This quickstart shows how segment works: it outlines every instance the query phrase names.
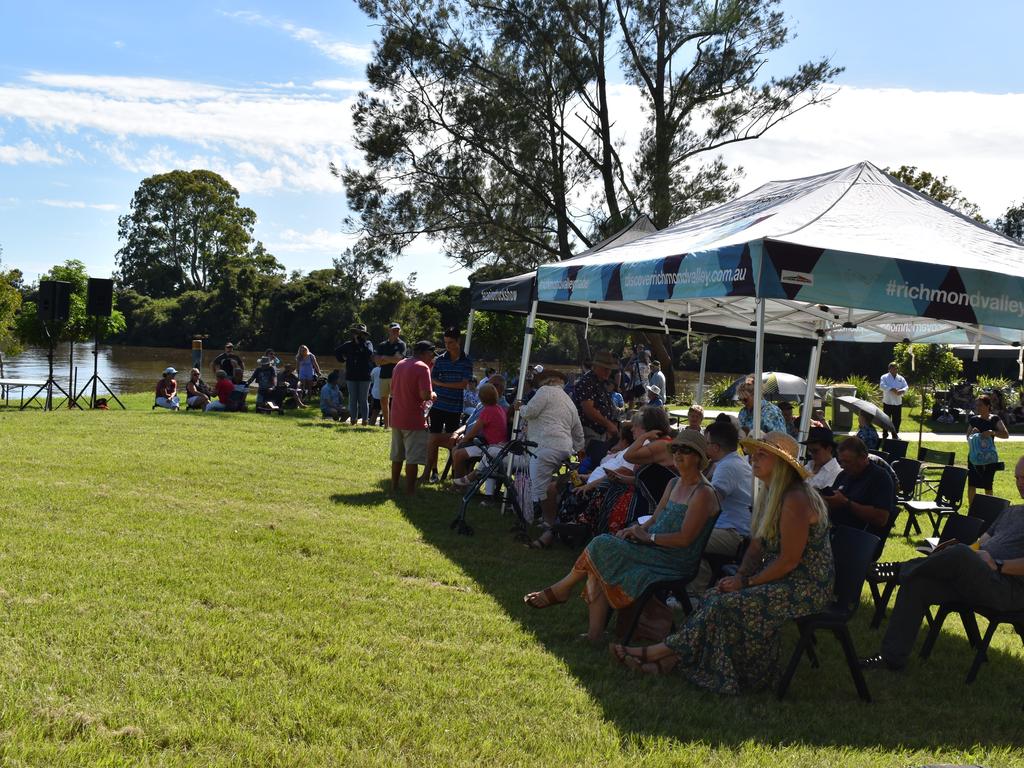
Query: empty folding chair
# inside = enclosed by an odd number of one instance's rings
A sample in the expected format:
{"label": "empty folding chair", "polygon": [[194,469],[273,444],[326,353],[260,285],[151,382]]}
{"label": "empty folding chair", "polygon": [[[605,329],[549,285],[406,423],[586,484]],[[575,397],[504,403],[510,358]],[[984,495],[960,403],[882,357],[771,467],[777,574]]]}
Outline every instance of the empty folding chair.
{"label": "empty folding chair", "polygon": [[906,457],[909,445],[908,441],[893,439],[884,439],[880,445],[880,449],[888,453],[892,460],[901,459]]}
{"label": "empty folding chair", "polygon": [[975,495],[974,499],[970,504],[967,512],[968,516],[982,518],[985,522],[982,532],[988,529],[1005,509],[1009,507],[1010,503],[1007,499],[988,495],[979,494]]}
{"label": "empty folding chair", "polygon": [[968,473],[967,469],[962,467],[945,466],[938,483],[934,500],[928,501],[919,500],[901,502],[908,513],[908,519],[904,533],[904,537],[909,537],[912,526],[919,531],[916,521],[917,514],[926,514],[930,520],[933,528],[932,536],[938,536],[942,517],[957,512],[962,504]]}
{"label": "empty folding chair", "polygon": [[816,629],[831,630],[843,649],[849,669],[860,698],[869,703],[871,699],[848,628],[848,624],[860,603],[860,597],[867,572],[879,543],[878,536],[841,525],[834,528],[832,534],[832,545],[835,568],[835,602],[820,613],[796,619],[800,637],[777,688],[777,697],[783,699],[802,656],[807,653],[813,668],[818,666],[817,658],[814,650]]}
{"label": "empty folding chair", "polygon": [[955,465],[955,451],[942,451],[919,447],[916,459],[922,463],[919,479],[919,492],[927,489],[932,491],[936,490],[938,481],[945,466]]}

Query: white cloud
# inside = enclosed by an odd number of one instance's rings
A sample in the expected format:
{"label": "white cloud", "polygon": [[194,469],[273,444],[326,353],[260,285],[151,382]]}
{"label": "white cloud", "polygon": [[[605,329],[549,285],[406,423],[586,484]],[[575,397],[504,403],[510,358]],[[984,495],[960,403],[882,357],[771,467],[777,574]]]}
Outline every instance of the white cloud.
{"label": "white cloud", "polygon": [[[268,192],[280,188],[340,192],[340,183],[329,173],[329,163],[342,165],[360,160],[350,141],[352,99],[268,89],[231,89],[199,83],[160,79],[33,73],[28,78],[33,86],[0,84],[0,118],[20,119],[37,129],[68,134],[87,133],[87,142],[126,170],[151,173],[182,167],[205,167],[222,172],[243,192]],[[58,144],[56,154],[30,141],[18,147],[0,147],[0,162],[62,162],[65,156],[78,155]],[[203,151],[191,155],[169,149],[165,142],[183,142]],[[139,152],[135,143],[164,142]]]}
{"label": "white cloud", "polygon": [[0,164],[15,165],[23,163],[36,163],[52,165],[58,165],[63,163],[64,159],[58,155],[54,155],[46,148],[41,146],[30,140],[26,139],[16,145],[0,145]]}
{"label": "white cloud", "polygon": [[372,50],[370,46],[360,45],[332,39],[320,30],[295,24],[289,21],[273,19],[252,11],[237,11],[235,12],[223,12],[225,16],[253,24],[282,30],[287,33],[294,39],[309,45],[327,57],[342,64],[363,65],[370,61]]}
{"label": "white cloud", "polygon": [[124,41],[119,40],[115,40],[112,45],[117,49],[123,49],[126,45]]}
{"label": "white cloud", "polygon": [[217,98],[229,93],[226,89],[212,85],[169,79],[157,78],[32,72],[24,77],[26,81],[49,88],[96,92],[123,99],[166,100],[196,100]]}
{"label": "white cloud", "polygon": [[312,85],[316,88],[328,90],[347,91],[356,91],[363,90],[369,87],[369,83],[364,80],[340,79],[326,79],[314,81]]}
{"label": "white cloud", "polygon": [[44,206],[69,209],[89,209],[105,211],[116,211],[122,208],[119,205],[110,203],[88,203],[83,201],[79,201],[52,199],[42,199],[37,201]]}
{"label": "white cloud", "polygon": [[289,228],[283,230],[271,238],[266,247],[272,252],[307,252],[330,253],[338,256],[347,248],[354,244],[358,238],[356,235],[348,234],[338,231],[334,232],[319,228],[311,232],[302,232]]}

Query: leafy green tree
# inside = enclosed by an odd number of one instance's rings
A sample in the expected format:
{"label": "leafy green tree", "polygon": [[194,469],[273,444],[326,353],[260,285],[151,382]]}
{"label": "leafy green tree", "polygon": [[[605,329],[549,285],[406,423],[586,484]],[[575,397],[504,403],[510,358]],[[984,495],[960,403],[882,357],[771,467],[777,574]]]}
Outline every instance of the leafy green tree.
{"label": "leafy green tree", "polygon": [[938,387],[954,383],[963,372],[963,364],[954,354],[948,345],[900,343],[894,346],[893,359],[899,367],[901,373],[911,385],[923,390],[926,387]]}
{"label": "leafy green tree", "polygon": [[887,167],[884,171],[899,181],[916,190],[922,192],[938,202],[982,223],[986,220],[981,215],[980,207],[966,198],[959,189],[949,183],[947,176],[939,177],[926,170],[920,170],[915,166],[902,165],[896,170]]}
{"label": "leafy green tree", "polygon": [[379,283],[374,294],[365,300],[360,311],[360,317],[367,326],[371,338],[377,343],[385,338],[387,326],[401,316],[401,311],[408,298],[405,285],[401,281],[387,280]]}
{"label": "leafy green tree", "polygon": [[996,228],[1007,236],[1019,242],[1024,243],[1024,205],[1012,205],[1007,210],[995,223]]}
{"label": "leafy green tree", "polygon": [[118,234],[122,244],[116,256],[118,269],[116,275],[120,286],[155,298],[173,296],[185,290],[212,290],[227,270],[248,258],[258,271],[276,273],[282,268],[260,245],[253,250],[252,232],[257,216],[252,209],[238,205],[239,192],[220,175],[208,170],[174,171],[145,178],[134,194],[129,215],[120,216]]}
{"label": "leafy green tree", "polygon": [[[361,9],[382,24],[382,37],[367,72],[373,91],[361,94],[354,112],[356,139],[366,164],[341,170],[351,209],[359,215],[359,229],[389,255],[396,255],[422,234],[440,240],[448,256],[465,266],[500,262],[520,269],[567,256],[647,209],[660,226],[733,193],[733,175],[713,153],[729,143],[754,139],[796,111],[829,98],[823,88],[839,71],[825,59],[800,65],[792,75],[765,79],[761,74],[768,57],[790,38],[777,0],[735,0],[721,4],[700,0],[499,0],[485,4],[456,0],[360,0]],[[622,156],[607,85],[621,70],[641,90],[649,120],[636,157]]]}
{"label": "leafy green tree", "polygon": [[442,340],[443,327],[440,314],[437,309],[416,299],[409,299],[401,308],[398,321],[403,329],[403,336],[410,345],[420,340],[429,340],[439,344]]}
{"label": "leafy green tree", "polygon": [[[14,331],[14,324],[22,302],[20,289],[22,278],[21,272],[15,269],[7,270],[0,261],[0,353],[7,354],[15,354],[20,351],[17,337]],[[0,256],[2,256],[2,248],[0,248]]]}
{"label": "leafy green tree", "polygon": [[36,297],[24,304],[16,319],[15,332],[18,338],[27,344],[48,345],[51,333],[55,341],[84,341],[92,338],[95,332],[102,338],[108,338],[122,332],[126,326],[124,315],[115,309],[110,317],[92,318],[86,314],[86,301],[88,274],[85,264],[78,260],[72,259],[52,268],[40,279],[62,281],[72,284],[68,319],[57,326],[47,329],[38,317]]}

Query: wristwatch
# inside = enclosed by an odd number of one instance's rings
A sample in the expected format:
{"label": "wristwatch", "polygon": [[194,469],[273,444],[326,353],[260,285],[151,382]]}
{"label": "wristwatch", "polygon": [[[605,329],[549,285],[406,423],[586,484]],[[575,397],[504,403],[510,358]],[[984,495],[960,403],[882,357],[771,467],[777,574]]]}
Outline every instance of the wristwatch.
{"label": "wristwatch", "polygon": [[997,573],[1001,574],[1005,562],[1001,559],[994,559],[994,565],[995,563]]}
{"label": "wristwatch", "polygon": [[650,536],[650,543],[653,545],[657,544],[656,543],[656,533],[652,533]]}

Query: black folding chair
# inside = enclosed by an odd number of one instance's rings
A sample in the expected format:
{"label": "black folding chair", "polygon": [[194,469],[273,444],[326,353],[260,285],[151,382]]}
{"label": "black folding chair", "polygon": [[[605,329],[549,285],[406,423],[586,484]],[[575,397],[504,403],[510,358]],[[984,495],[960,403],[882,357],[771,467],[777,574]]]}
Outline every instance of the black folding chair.
{"label": "black folding chair", "polygon": [[981,518],[985,523],[981,533],[983,533],[992,525],[1002,512],[1010,506],[1009,500],[999,497],[980,494],[975,495],[974,499],[970,504],[967,512],[968,516]]}
{"label": "black folding chair", "polygon": [[951,515],[959,510],[962,504],[968,473],[966,467],[944,466],[938,483],[934,500],[930,501],[919,500],[902,502],[908,513],[908,519],[904,532],[904,537],[909,537],[912,525],[919,533],[921,531],[915,519],[918,514],[926,514],[931,521],[933,530],[932,535],[938,537],[940,524],[943,516]]}
{"label": "black folding chair", "polygon": [[876,457],[881,459],[889,465],[894,460],[890,453],[880,450],[868,450],[869,454]]}
{"label": "black folding chair", "polygon": [[915,460],[906,458],[896,458],[890,463],[897,479],[897,497],[900,502],[911,501],[915,499],[921,463]]}
{"label": "black folding chair", "polygon": [[937,489],[937,483],[945,466],[955,465],[955,451],[940,451],[919,446],[916,459],[921,462],[922,466],[919,476],[919,495],[926,489],[933,491]]}
{"label": "black folding chair", "polygon": [[678,579],[655,582],[648,586],[633,605],[635,613],[631,626],[621,641],[624,646],[629,644],[638,625],[645,606],[650,599],[657,595],[674,595],[688,616],[692,611],[692,607],[687,591],[687,586],[698,574],[702,557],[720,513],[715,513],[710,524],[706,526],[703,532],[690,546],[699,548],[701,556],[695,560],[695,564],[691,571]]}
{"label": "black folding chair", "polygon": [[[939,604],[928,634],[920,652],[920,657],[925,660],[929,657],[946,618],[951,613],[959,613],[971,645],[975,650],[975,655],[965,681],[967,685],[973,683],[983,663],[988,661],[987,651],[998,627],[1003,624],[1011,625],[1024,644],[1024,611],[1002,612],[988,607],[959,602],[949,602]],[[984,637],[980,633],[976,618],[979,614],[989,622]]]}
{"label": "black folding chair", "polygon": [[[867,580],[872,596],[875,610],[870,625],[872,629],[878,628],[885,617],[887,608],[898,582],[898,576],[901,563],[893,562],[877,563],[868,573]],[[947,517],[938,543],[955,539],[961,543],[971,545],[978,539],[986,526],[982,518],[953,514]]]}
{"label": "black folding chair", "polygon": [[678,476],[675,471],[659,464],[648,464],[637,467],[635,474],[635,491],[632,497],[627,515],[626,524],[633,524],[640,517],[651,514],[656,508],[669,482]]}
{"label": "black folding chair", "polygon": [[807,653],[813,668],[819,666],[814,647],[816,641],[815,632],[820,629],[831,631],[843,649],[851,676],[861,699],[869,703],[871,699],[858,659],[848,627],[850,621],[860,604],[860,597],[867,572],[879,543],[878,536],[842,525],[832,528],[832,547],[835,566],[835,602],[822,612],[796,619],[800,638],[781,678],[776,693],[780,700],[784,697],[802,656]]}
{"label": "black folding chair", "polygon": [[906,458],[909,442],[892,438],[888,438],[881,441],[880,445],[880,449],[888,453],[893,460],[898,459]]}

